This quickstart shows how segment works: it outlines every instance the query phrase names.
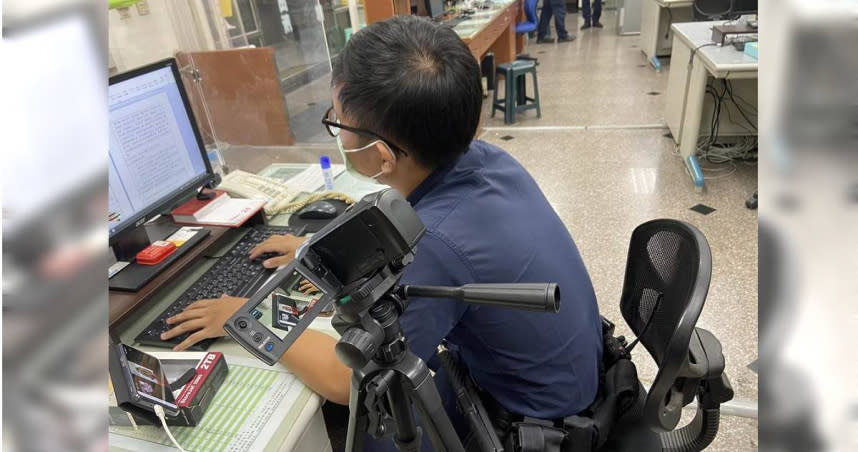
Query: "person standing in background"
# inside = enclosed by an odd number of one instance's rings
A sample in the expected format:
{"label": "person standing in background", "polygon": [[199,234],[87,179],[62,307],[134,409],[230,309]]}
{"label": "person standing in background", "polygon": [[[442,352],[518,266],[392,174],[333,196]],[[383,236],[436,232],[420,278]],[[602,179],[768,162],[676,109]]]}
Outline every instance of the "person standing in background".
{"label": "person standing in background", "polygon": [[570,36],[565,26],[566,8],[564,0],[543,0],[543,4],[538,27],[537,38],[537,43],[550,43],[554,40],[548,36],[552,14],[555,20],[555,27],[558,37],[556,42],[569,42],[574,40],[576,36]]}
{"label": "person standing in background", "polygon": [[597,28],[604,28],[600,21],[602,3],[601,0],[592,0],[592,17],[591,14],[591,0],[582,0],[582,15],[584,19],[584,23],[581,27],[582,30],[591,28],[591,26]]}

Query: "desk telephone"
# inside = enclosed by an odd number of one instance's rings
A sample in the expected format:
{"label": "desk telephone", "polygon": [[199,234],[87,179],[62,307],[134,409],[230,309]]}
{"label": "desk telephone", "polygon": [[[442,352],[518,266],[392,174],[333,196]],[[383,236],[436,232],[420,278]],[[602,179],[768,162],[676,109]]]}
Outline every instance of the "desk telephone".
{"label": "desk telephone", "polygon": [[217,188],[225,191],[230,195],[236,197],[267,200],[264,208],[266,215],[271,216],[276,214],[285,208],[299,195],[298,191],[277,180],[238,170],[234,170],[225,176]]}

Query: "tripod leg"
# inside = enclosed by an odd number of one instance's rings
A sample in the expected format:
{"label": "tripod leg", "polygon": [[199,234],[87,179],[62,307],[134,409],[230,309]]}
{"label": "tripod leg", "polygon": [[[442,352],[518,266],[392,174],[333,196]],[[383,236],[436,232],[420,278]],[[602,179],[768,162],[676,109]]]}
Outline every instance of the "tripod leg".
{"label": "tripod leg", "polygon": [[411,364],[417,368],[416,372],[406,374],[413,386],[412,399],[420,414],[421,419],[435,450],[455,452],[464,452],[464,448],[445,410],[434,381],[425,364],[410,352],[404,361],[416,360]]}
{"label": "tripod leg", "polygon": [[405,381],[401,377],[393,384],[392,384],[388,392],[388,396],[392,410],[392,414],[397,426],[397,431],[394,438],[398,450],[403,451],[419,452],[422,439],[422,432],[416,425],[411,408],[411,401],[407,393],[410,387],[406,387]]}
{"label": "tripod leg", "polygon": [[366,411],[363,407],[363,397],[359,390],[360,381],[358,375],[353,375],[352,379],[349,403],[349,419],[346,442],[345,451],[350,452],[359,452],[363,451],[363,445],[368,423]]}

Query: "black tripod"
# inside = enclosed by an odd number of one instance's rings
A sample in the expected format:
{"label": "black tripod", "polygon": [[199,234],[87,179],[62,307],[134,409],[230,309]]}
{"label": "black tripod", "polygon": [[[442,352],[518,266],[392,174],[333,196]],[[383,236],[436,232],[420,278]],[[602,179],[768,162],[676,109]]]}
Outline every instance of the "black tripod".
{"label": "black tripod", "polygon": [[[351,325],[344,331],[337,325],[338,329],[343,335],[336,349],[340,359],[353,369],[352,388],[349,405],[350,413],[346,450],[353,451],[363,450],[363,431],[377,438],[392,437],[400,451],[419,451],[423,433],[412,418],[411,405],[415,406],[436,450],[465,451],[443,407],[432,376],[424,362],[411,352],[400,329],[399,318],[407,303],[394,294],[383,298],[370,309],[368,316],[375,325],[369,329],[381,328],[383,335],[381,341],[369,340],[371,335],[363,325]],[[371,361],[367,362],[365,356],[371,356]]]}
{"label": "black tripod", "polygon": [[355,289],[345,292],[355,294],[337,301],[337,315],[332,324],[342,336],[336,348],[339,359],[354,370],[349,406],[350,414],[346,446],[346,451],[362,451],[365,431],[375,438],[393,438],[398,450],[419,452],[423,433],[412,416],[411,405],[415,406],[435,450],[442,451],[464,452],[464,448],[444,409],[432,376],[424,362],[411,352],[401,329],[399,319],[407,307],[409,296],[458,299],[469,303],[499,305],[542,311],[558,311],[559,295],[556,284],[530,284],[468,285],[457,288],[426,286],[397,286],[400,276],[384,270],[374,276],[360,281]]}

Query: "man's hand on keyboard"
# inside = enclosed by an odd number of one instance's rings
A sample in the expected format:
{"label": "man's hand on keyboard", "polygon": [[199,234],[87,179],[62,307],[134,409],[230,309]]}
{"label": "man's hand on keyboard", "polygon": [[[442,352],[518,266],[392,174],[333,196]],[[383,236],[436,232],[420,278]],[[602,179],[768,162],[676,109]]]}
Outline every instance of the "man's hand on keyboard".
{"label": "man's hand on keyboard", "polygon": [[307,295],[312,295],[320,292],[318,288],[313,284],[305,279],[301,279],[299,286],[299,291]]}
{"label": "man's hand on keyboard", "polygon": [[295,251],[301,244],[307,240],[307,237],[299,237],[289,234],[284,235],[272,236],[252,249],[249,256],[252,260],[258,258],[266,253],[276,253],[280,255],[275,257],[268,258],[263,262],[263,266],[267,268],[275,268],[287,264],[293,260]]}
{"label": "man's hand on keyboard", "polygon": [[161,340],[168,340],[186,333],[190,333],[188,337],[172,349],[176,351],[181,351],[204,339],[226,336],[223,325],[238,309],[246,303],[247,299],[229,296],[225,294],[218,299],[199,300],[191,304],[182,312],[167,319],[167,323],[175,326],[161,335]]}

